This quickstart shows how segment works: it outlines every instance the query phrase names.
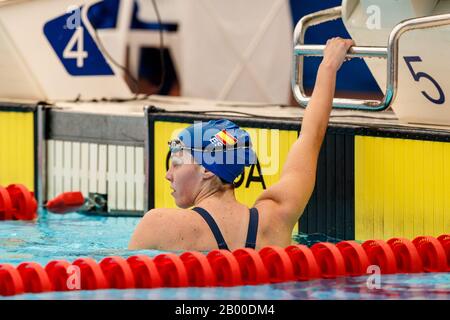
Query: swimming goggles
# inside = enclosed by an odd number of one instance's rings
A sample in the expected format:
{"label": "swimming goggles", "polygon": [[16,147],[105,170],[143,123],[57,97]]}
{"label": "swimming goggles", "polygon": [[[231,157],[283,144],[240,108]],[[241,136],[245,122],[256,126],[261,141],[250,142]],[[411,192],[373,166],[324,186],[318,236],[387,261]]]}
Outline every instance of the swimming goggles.
{"label": "swimming goggles", "polygon": [[171,153],[175,153],[179,152],[183,150],[191,150],[201,152],[225,151],[231,150],[244,149],[248,149],[252,146],[247,145],[241,146],[243,145],[236,145],[222,149],[218,147],[211,145],[203,149],[199,148],[194,148],[185,146],[180,139],[173,139],[167,142]]}
{"label": "swimming goggles", "polygon": [[179,152],[183,150],[190,150],[199,151],[203,151],[202,149],[194,148],[187,147],[183,145],[182,141],[179,139],[175,139],[168,141],[169,148],[171,153],[175,153]]}

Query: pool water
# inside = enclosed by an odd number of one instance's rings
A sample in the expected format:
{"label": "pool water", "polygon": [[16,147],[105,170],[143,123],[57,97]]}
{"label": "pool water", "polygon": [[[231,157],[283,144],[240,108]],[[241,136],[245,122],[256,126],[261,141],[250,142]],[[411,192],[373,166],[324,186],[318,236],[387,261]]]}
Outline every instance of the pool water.
{"label": "pool water", "polygon": [[[348,277],[333,279],[325,279],[302,282],[291,282],[258,286],[257,291],[253,285],[227,288],[173,288],[118,290],[114,289],[89,291],[56,292],[37,294],[25,294],[7,298],[10,299],[215,299],[347,299],[450,299],[450,273],[426,273],[422,274],[382,275],[379,289],[369,289],[367,283],[369,275],[358,277]],[[153,256],[164,252],[153,250],[130,251],[126,249],[131,235],[140,218],[130,217],[107,217],[91,216],[75,213],[64,215],[51,214],[43,210],[39,212],[39,219],[35,222],[13,221],[0,221],[0,263],[8,263],[16,265],[25,261],[34,261],[44,266],[51,260],[64,259],[70,262],[81,257],[92,257],[98,261],[106,256],[117,255],[127,257],[138,253]],[[322,241],[338,242],[321,234],[309,235],[302,234],[293,238],[296,242],[309,245]]]}

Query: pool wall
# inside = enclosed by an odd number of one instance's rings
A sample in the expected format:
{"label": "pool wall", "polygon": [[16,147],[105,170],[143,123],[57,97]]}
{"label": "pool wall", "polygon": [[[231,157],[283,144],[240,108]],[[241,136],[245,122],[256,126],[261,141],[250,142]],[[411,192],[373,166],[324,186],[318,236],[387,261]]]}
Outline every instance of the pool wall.
{"label": "pool wall", "polygon": [[450,149],[449,136],[406,132],[390,133],[376,133],[380,135],[355,136],[355,239],[379,238],[384,239],[396,236],[411,238],[421,234],[431,235],[435,236],[450,231]]}
{"label": "pool wall", "polygon": [[0,103],[0,185],[5,186],[12,183],[22,183],[31,191],[35,191],[37,180],[35,176],[37,172],[37,138],[37,110],[36,106],[30,105],[22,105],[6,103]]}

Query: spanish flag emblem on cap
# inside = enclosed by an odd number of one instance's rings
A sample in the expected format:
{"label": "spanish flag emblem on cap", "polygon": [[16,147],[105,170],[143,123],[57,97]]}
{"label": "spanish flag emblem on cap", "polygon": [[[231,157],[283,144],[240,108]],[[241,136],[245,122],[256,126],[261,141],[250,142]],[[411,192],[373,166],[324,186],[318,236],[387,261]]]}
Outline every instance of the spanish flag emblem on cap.
{"label": "spanish flag emblem on cap", "polygon": [[225,145],[232,145],[236,144],[237,140],[236,138],[229,133],[224,129],[216,134],[215,137]]}

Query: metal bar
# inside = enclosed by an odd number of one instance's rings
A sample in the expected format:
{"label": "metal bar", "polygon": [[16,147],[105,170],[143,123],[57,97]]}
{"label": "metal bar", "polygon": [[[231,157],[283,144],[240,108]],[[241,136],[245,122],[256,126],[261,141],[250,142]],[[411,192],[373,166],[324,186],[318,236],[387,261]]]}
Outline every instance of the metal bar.
{"label": "metal bar", "polygon": [[[368,57],[387,58],[387,75],[386,92],[382,101],[374,100],[348,99],[337,98],[333,99],[333,108],[351,109],[371,111],[382,111],[388,108],[392,103],[396,97],[398,86],[398,44],[400,36],[406,32],[412,30],[436,27],[450,24],[450,14],[443,14],[432,16],[410,19],[401,22],[393,28],[390,35],[387,48],[379,47],[352,47],[347,55],[347,58],[362,57]],[[309,102],[310,98],[306,96],[303,85],[303,56],[323,56],[324,45],[304,45],[304,37],[307,29],[311,26],[341,18],[342,10],[341,6],[329,9],[320,11],[303,17],[296,26],[294,33],[294,70],[292,80],[292,88],[295,98],[302,107],[306,107]]]}
{"label": "metal bar", "polygon": [[[351,48],[346,56],[348,58],[376,57],[379,58],[387,58],[388,52],[387,47],[359,47],[355,46]],[[311,56],[323,56],[324,48],[325,50],[325,45],[306,45],[296,45],[294,48],[294,55]]]}
{"label": "metal bar", "polygon": [[341,18],[342,12],[342,7],[338,6],[330,9],[323,10],[304,16],[297,24],[294,31],[294,42],[295,44],[299,43],[303,44],[306,31],[309,27],[329,21],[335,20]]}
{"label": "metal bar", "polygon": [[[320,11],[304,16],[297,24],[294,30],[294,40],[293,38],[294,48],[298,45],[303,45],[306,31],[310,26],[337,19],[341,17],[341,6],[329,9]],[[306,107],[310,99],[306,96],[303,85],[303,57],[298,55],[294,54],[293,59],[294,59],[293,64],[294,68],[292,78],[291,85],[294,97],[302,107]]]}
{"label": "metal bar", "polygon": [[150,151],[153,146],[154,145],[150,145],[153,138],[154,133],[150,127],[151,125],[149,119],[149,115],[150,111],[148,106],[144,106],[144,126],[145,130],[144,147],[144,173],[145,177],[144,186],[144,214],[154,207],[154,203],[150,201],[152,201],[151,196],[154,200],[154,194],[149,195],[150,191],[150,183],[154,182],[149,180],[154,178],[154,173],[150,174],[150,170],[154,169],[150,167],[155,158],[150,156]]}
{"label": "metal bar", "polygon": [[[339,6],[307,15],[302,18],[297,25],[294,31],[294,73],[292,79],[292,88],[295,98],[302,107],[306,107],[311,97],[307,97],[303,85],[303,51],[308,55],[323,56],[323,50],[325,46],[321,45],[305,45],[304,42],[305,33],[309,27],[325,22],[335,20],[341,18],[342,8]],[[388,104],[390,95],[386,95],[382,101],[374,100],[367,100],[339,98],[333,99],[333,108],[351,109],[371,111],[379,111],[384,110],[390,105]],[[374,57],[383,58],[388,56],[386,48],[374,47],[353,47],[353,52],[347,55],[348,58],[359,57]]]}
{"label": "metal bar", "polygon": [[35,175],[35,187],[36,185],[35,195],[37,199],[39,207],[42,207],[47,195],[46,169],[46,160],[47,156],[46,149],[46,145],[44,136],[45,130],[45,117],[46,107],[43,105],[38,105],[37,108],[35,117],[36,117],[35,125],[36,143],[36,147],[35,154],[36,152]]}

